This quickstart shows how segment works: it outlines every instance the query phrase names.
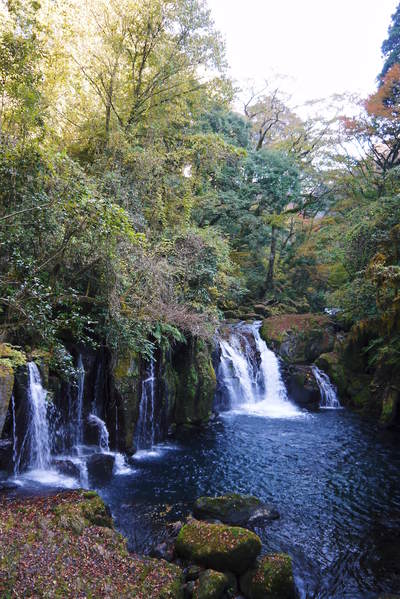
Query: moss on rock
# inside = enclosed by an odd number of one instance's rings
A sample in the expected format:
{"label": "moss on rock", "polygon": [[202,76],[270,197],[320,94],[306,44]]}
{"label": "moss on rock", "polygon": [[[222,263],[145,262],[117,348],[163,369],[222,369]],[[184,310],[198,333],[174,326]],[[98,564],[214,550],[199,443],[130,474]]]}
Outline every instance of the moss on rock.
{"label": "moss on rock", "polygon": [[197,425],[205,423],[209,420],[212,410],[213,400],[216,387],[216,377],[211,358],[212,350],[210,344],[199,338],[190,340],[189,345],[181,347],[180,351],[175,354],[173,360],[173,367],[176,373],[174,421],[179,425]]}
{"label": "moss on rock", "polygon": [[214,524],[193,520],[182,528],[176,540],[176,551],[183,558],[219,571],[231,571],[240,574],[247,570],[252,564],[261,551],[261,540],[256,534],[246,529],[219,524]]}
{"label": "moss on rock", "polygon": [[240,587],[245,596],[249,599],[295,599],[296,595],[293,575],[291,558],[285,554],[266,555],[258,561],[255,567],[244,574],[240,579]]}
{"label": "moss on rock", "polygon": [[329,352],[333,349],[334,343],[334,336],[331,321],[327,316],[319,314],[285,314],[271,317],[264,320],[260,331],[261,335],[268,345],[274,349],[287,363],[303,364],[313,362],[317,357],[323,353]]}
{"label": "moss on rock", "polygon": [[133,443],[135,428],[138,419],[141,394],[141,384],[140,361],[138,355],[134,352],[113,357],[111,371],[115,391],[123,425],[123,433],[119,439],[120,449],[128,452],[134,450]]}
{"label": "moss on rock", "polygon": [[229,581],[226,575],[220,572],[208,569],[201,573],[199,578],[196,582],[195,589],[193,595],[193,599],[220,599],[223,595],[228,586]]}

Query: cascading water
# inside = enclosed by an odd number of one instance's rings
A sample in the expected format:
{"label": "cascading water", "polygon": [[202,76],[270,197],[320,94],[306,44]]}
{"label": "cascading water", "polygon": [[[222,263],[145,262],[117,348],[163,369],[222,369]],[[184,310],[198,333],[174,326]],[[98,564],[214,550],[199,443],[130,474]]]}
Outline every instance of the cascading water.
{"label": "cascading water", "polygon": [[220,392],[228,401],[228,408],[271,417],[292,417],[302,414],[289,400],[281,375],[277,357],[267,346],[261,337],[259,331],[261,323],[256,322],[250,325],[242,324],[230,327],[220,339],[221,356],[218,373]]}
{"label": "cascading water", "polygon": [[77,366],[79,371],[78,380],[77,396],[76,413],[75,443],[76,446],[81,445],[83,441],[83,398],[84,394],[85,372],[81,353],[79,354]]}
{"label": "cascading water", "polygon": [[88,417],[88,423],[92,424],[98,428],[99,434],[99,447],[102,452],[110,452],[109,443],[109,434],[105,422],[96,415],[91,413]]}
{"label": "cascading water", "polygon": [[314,365],[312,368],[313,373],[320,391],[321,398],[320,407],[330,409],[340,409],[341,407],[335,387],[332,384],[327,374]]}
{"label": "cascading water", "polygon": [[50,467],[50,448],[51,446],[50,441],[49,426],[47,416],[47,391],[43,388],[40,374],[38,368],[34,362],[29,362],[28,367],[29,381],[28,394],[29,410],[30,408],[28,435],[30,445],[29,448],[29,468],[33,469],[44,470]]}
{"label": "cascading water", "polygon": [[153,358],[150,363],[150,366],[147,378],[142,381],[142,391],[139,412],[139,417],[136,432],[136,445],[138,450],[151,449],[159,439],[159,429],[156,414],[156,392],[155,387],[156,383],[155,372],[155,363]]}
{"label": "cascading water", "polygon": [[18,455],[17,446],[18,440],[16,430],[16,420],[15,399],[13,394],[11,397],[12,419],[13,433],[13,471],[15,476],[18,472]]}

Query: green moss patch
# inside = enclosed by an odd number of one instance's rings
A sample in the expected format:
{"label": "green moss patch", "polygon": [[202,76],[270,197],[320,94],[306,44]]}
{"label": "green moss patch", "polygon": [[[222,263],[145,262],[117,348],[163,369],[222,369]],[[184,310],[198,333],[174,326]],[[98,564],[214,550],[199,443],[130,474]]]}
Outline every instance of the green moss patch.
{"label": "green moss patch", "polygon": [[176,540],[176,549],[178,554],[185,559],[219,571],[231,571],[237,573],[242,573],[250,567],[261,551],[261,540],[254,532],[238,527],[233,527],[222,524],[214,524],[193,520],[182,528]]}
{"label": "green moss patch", "polygon": [[291,558],[285,554],[266,555],[258,561],[256,566],[244,574],[240,580],[240,587],[245,596],[249,599],[295,599],[296,595],[292,569]]}

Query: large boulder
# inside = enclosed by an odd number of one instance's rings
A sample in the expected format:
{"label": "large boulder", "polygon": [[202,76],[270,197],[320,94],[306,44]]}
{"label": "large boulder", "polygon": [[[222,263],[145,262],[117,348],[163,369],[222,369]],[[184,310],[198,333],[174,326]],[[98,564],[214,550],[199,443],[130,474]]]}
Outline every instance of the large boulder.
{"label": "large boulder", "polygon": [[261,550],[261,540],[254,532],[238,527],[232,527],[222,524],[214,524],[193,520],[182,528],[177,538],[175,546],[178,554],[185,559],[219,571],[230,571],[240,574],[246,571],[253,563]]}
{"label": "large boulder", "polygon": [[240,581],[240,587],[247,599],[295,599],[296,594],[293,576],[291,558],[285,554],[264,555],[253,568],[241,576]]}
{"label": "large boulder", "polygon": [[201,497],[197,499],[193,507],[193,513],[195,517],[200,520],[218,520],[226,524],[238,526],[250,526],[263,521],[271,521],[279,518],[279,513],[274,506],[265,504],[256,497],[249,495],[242,495],[233,493],[229,493],[225,495],[217,497]]}
{"label": "large boulder", "polygon": [[90,456],[87,461],[87,468],[89,481],[91,485],[104,484],[110,481],[112,477],[114,464],[115,460],[115,456],[111,454],[98,453]]}
{"label": "large boulder", "polygon": [[319,388],[314,375],[312,371],[312,367],[307,365],[291,365],[287,367],[285,374],[285,381],[290,399],[303,407],[313,409],[319,406],[321,397]]}
{"label": "large boulder", "polygon": [[283,360],[288,363],[301,364],[311,364],[319,355],[332,351],[334,347],[335,337],[334,330],[332,322],[328,316],[320,314],[284,314],[265,319],[261,328],[260,333],[262,337],[271,348],[280,355]]}

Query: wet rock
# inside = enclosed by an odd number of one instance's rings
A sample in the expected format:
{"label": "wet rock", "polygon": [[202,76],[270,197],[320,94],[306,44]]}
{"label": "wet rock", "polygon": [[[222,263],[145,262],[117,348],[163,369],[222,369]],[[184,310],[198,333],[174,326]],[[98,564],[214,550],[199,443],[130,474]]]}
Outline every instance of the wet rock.
{"label": "wet rock", "polygon": [[112,476],[115,459],[114,455],[108,454],[102,454],[94,454],[88,458],[87,463],[87,467],[90,484],[100,484],[109,482],[111,480]]}
{"label": "wet rock", "polygon": [[184,574],[186,582],[187,581],[197,580],[203,570],[203,568],[199,566],[195,565],[190,565],[189,567],[185,569]]}
{"label": "wet rock", "polygon": [[202,497],[196,500],[193,509],[194,517],[200,520],[218,520],[223,523],[239,526],[250,526],[263,521],[271,521],[279,518],[279,513],[274,506],[265,504],[254,496],[229,493],[225,495],[217,497]]}
{"label": "wet rock", "polygon": [[75,478],[80,479],[80,469],[75,463],[70,460],[64,459],[66,460],[53,460],[52,464],[61,474]]}
{"label": "wet rock", "polygon": [[193,520],[182,528],[176,540],[175,547],[178,554],[183,558],[206,567],[221,571],[230,571],[241,574],[251,566],[261,550],[261,540],[256,534],[243,528],[229,526],[222,524],[214,524]]}
{"label": "wet rock", "polygon": [[257,564],[240,578],[240,588],[247,599],[296,599],[296,594],[293,576],[291,558],[285,554],[274,554],[265,556],[258,560]]}
{"label": "wet rock", "polygon": [[150,552],[150,557],[162,559],[168,562],[173,562],[174,558],[174,543],[163,542],[153,547]]}
{"label": "wet rock", "polygon": [[201,573],[200,577],[196,583],[193,595],[193,599],[220,599],[223,595],[228,586],[228,579],[223,573],[208,569]]}
{"label": "wet rock", "polygon": [[6,480],[2,480],[1,482],[0,480],[0,492],[14,490],[19,487],[18,486],[16,483]]}
{"label": "wet rock", "polygon": [[8,410],[12,392],[14,384],[14,374],[12,366],[5,360],[0,360],[0,436],[1,436],[3,429]]}
{"label": "wet rock", "polygon": [[321,399],[319,388],[314,375],[310,366],[292,365],[287,368],[285,375],[285,380],[289,397],[292,400],[301,406],[313,409],[318,407]]}
{"label": "wet rock", "polygon": [[189,581],[188,583],[184,585],[184,599],[192,599],[195,590],[196,582],[194,581]]}
{"label": "wet rock", "polygon": [[13,445],[12,440],[8,439],[0,440],[0,471],[2,470],[10,475],[13,471]]}

